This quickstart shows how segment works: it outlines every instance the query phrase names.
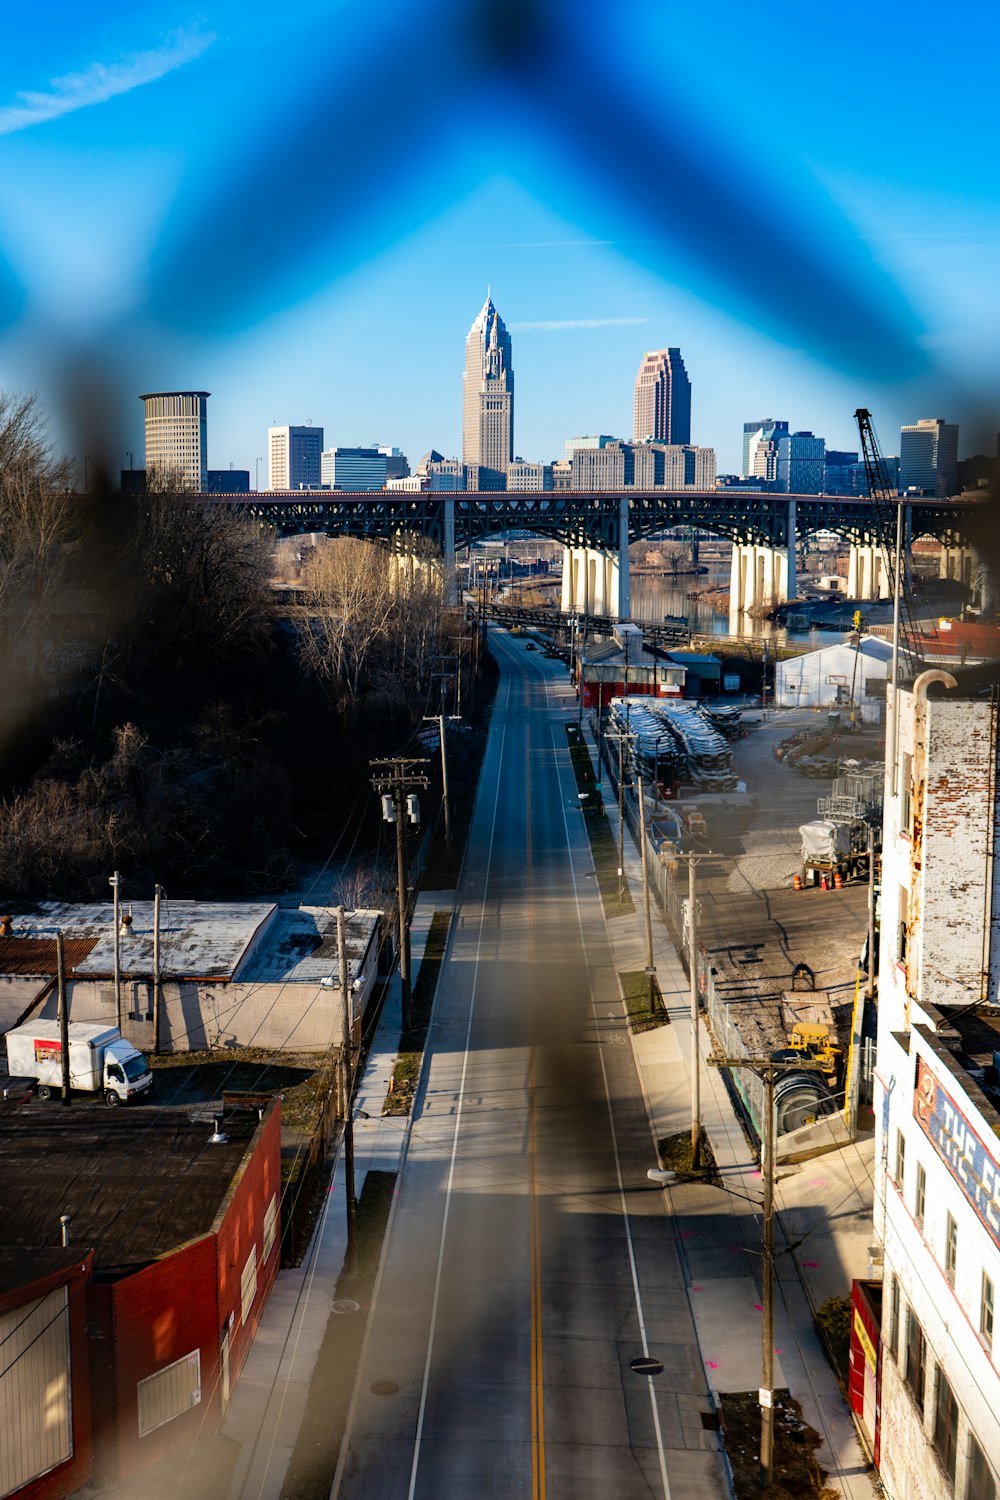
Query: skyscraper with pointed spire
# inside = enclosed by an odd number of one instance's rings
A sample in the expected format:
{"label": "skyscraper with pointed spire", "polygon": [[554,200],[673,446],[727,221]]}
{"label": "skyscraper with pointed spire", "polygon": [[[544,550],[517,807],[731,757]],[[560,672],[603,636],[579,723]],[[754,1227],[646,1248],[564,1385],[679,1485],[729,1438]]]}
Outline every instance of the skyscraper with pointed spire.
{"label": "skyscraper with pointed spire", "polygon": [[489,295],[467,335],[465,369],[463,377],[463,462],[505,473],[513,456],[513,421],[514,379],[511,358],[511,339]]}

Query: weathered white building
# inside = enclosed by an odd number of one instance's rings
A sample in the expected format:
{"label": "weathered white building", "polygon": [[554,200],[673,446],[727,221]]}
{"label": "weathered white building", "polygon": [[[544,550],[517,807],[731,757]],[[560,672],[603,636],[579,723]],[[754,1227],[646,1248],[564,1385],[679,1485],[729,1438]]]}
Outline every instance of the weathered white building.
{"label": "weathered white building", "polygon": [[875,1110],[876,1126],[875,1232],[883,1257],[879,1456],[880,1475],[891,1500],[995,1500],[1000,1490],[1000,1333],[995,1324],[1000,1277],[1000,926],[998,920],[997,704],[963,697],[935,671],[918,677],[912,690],[900,690],[896,736],[890,719],[884,820]]}
{"label": "weathered white building", "polygon": [[798,656],[778,661],[775,668],[775,705],[783,707],[827,708],[857,705],[865,721],[878,722],[882,719],[885,697],[885,684],[891,668],[892,648],[890,643],[873,636],[861,635],[856,644],[849,642],[838,642]]}
{"label": "weathered white building", "polygon": [[[251,1046],[279,1050],[316,1050],[339,1045],[344,1031],[335,909],[324,907],[283,908],[271,903],[162,902],[159,945],[160,1039],[163,1051],[202,1050],[219,1046]],[[27,1018],[56,1017],[55,934],[61,930],[65,941],[68,1003],[72,1020],[116,1025],[142,1051],[153,1047],[153,902],[139,900],[126,907],[118,936],[119,996],[115,992],[115,934],[111,905],[46,902],[3,923],[0,933],[0,1033]],[[346,959],[354,999],[353,1022],[356,1027],[377,976],[382,912],[364,909],[349,913],[345,919]]]}

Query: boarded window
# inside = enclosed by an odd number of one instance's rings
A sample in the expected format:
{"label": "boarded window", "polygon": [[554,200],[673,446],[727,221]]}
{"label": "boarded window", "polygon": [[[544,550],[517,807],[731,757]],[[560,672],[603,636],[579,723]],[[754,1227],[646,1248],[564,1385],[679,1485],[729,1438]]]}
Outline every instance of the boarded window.
{"label": "boarded window", "polygon": [[200,1351],[196,1350],[139,1382],[137,1387],[139,1436],[142,1437],[200,1403],[201,1398],[200,1375]]}
{"label": "boarded window", "polygon": [[0,1316],[0,1495],[8,1495],[73,1456],[70,1416],[70,1363],[67,1294],[63,1287],[40,1299]]}
{"label": "boarded window", "polygon": [[920,1323],[910,1308],[907,1318],[907,1344],[906,1349],[905,1380],[911,1391],[919,1409],[923,1411],[926,1362],[926,1343]]}
{"label": "boarded window", "polygon": [[257,1273],[256,1246],[252,1246],[241,1276],[241,1313],[243,1324],[247,1322],[256,1293],[257,1283]]}
{"label": "boarded window", "polygon": [[272,1195],[265,1212],[263,1228],[263,1261],[267,1260],[275,1243],[277,1222],[277,1202],[276,1195]]}
{"label": "boarded window", "polygon": [[974,1437],[970,1437],[970,1447],[966,1496],[966,1500],[997,1500],[997,1486],[990,1466],[982,1449]]}
{"label": "boarded window", "polygon": [[956,1472],[958,1421],[958,1404],[951,1387],[939,1365],[935,1409],[934,1432],[934,1444],[942,1464],[953,1483]]}

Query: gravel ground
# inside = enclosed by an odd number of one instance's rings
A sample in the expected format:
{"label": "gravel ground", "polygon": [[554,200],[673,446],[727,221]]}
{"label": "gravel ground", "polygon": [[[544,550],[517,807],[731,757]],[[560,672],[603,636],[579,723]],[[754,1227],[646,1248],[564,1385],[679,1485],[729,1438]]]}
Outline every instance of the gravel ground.
{"label": "gravel ground", "polygon": [[760,890],[776,890],[789,886],[802,861],[798,826],[817,817],[817,798],[829,795],[832,781],[807,777],[775,758],[773,749],[783,738],[804,727],[821,727],[822,715],[798,709],[769,711],[767,721],[750,729],[747,739],[737,742],[733,752],[735,769],[748,788],[750,808],[738,825],[732,822],[727,850],[735,856],[735,866],[729,880],[729,889],[737,894]]}

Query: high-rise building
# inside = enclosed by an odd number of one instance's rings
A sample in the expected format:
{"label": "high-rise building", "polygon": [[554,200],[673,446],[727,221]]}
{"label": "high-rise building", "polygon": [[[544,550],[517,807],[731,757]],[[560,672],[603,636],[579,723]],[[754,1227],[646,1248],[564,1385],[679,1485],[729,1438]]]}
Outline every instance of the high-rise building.
{"label": "high-rise building", "polygon": [[293,490],[318,488],[321,484],[321,457],[324,434],[322,426],[273,426],[268,429],[269,490]]}
{"label": "high-rise building", "polygon": [[787,421],[767,419],[750,433],[744,426],[744,445],[746,477],[756,479],[780,491],[787,492],[788,488],[791,444]]}
{"label": "high-rise building", "polygon": [[774,426],[774,419],[764,418],[757,421],[745,422],[743,426],[741,478],[748,479],[753,477],[752,456],[751,450],[757,434],[764,429]]}
{"label": "high-rise building", "polygon": [[369,448],[336,446],[321,452],[321,482],[323,488],[349,492],[381,491],[385,487],[387,475],[387,461],[385,453],[376,448]]}
{"label": "high-rise building", "polygon": [[378,451],[386,456],[387,474],[387,480],[400,480],[410,477],[410,468],[405,454],[396,446],[384,444],[374,444]]}
{"label": "high-rise building", "polygon": [[564,442],[564,457],[566,461],[571,462],[575,451],[579,449],[598,449],[620,440],[611,435],[599,434],[573,437]]}
{"label": "high-rise building", "polygon": [[669,348],[646,353],[639,368],[634,391],[634,441],[638,443],[647,439],[672,445],[690,445],[691,411],[691,387],[679,348]]}
{"label": "high-rise building", "polygon": [[206,492],[213,494],[234,494],[250,492],[250,471],[246,469],[239,469],[232,468],[224,470],[208,469],[206,479]]}
{"label": "high-rise building", "polygon": [[686,445],[643,442],[638,444],[613,441],[600,446],[577,449],[573,451],[571,489],[578,491],[675,490],[692,489],[710,491],[716,488],[716,463],[714,450]]}
{"label": "high-rise building", "polygon": [[825,463],[825,440],[814,436],[809,430],[791,433],[789,451],[789,492],[793,494],[818,494],[823,491]]}
{"label": "high-rise building", "polygon": [[151,480],[154,473],[159,483],[174,485],[183,490],[204,491],[207,483],[207,399],[211,393],[204,391],[178,391],[142,394],[139,398],[145,405],[145,468]]}
{"label": "high-rise building", "polygon": [[505,473],[513,455],[514,377],[512,366],[510,336],[489,295],[467,336],[465,370],[463,376],[463,462]]}
{"label": "high-rise building", "polygon": [[900,474],[900,488],[903,493],[913,490],[940,497],[948,497],[956,493],[958,488],[958,424],[950,424],[940,419],[921,419],[917,423],[901,427]]}

